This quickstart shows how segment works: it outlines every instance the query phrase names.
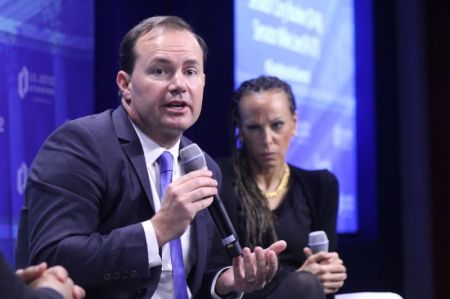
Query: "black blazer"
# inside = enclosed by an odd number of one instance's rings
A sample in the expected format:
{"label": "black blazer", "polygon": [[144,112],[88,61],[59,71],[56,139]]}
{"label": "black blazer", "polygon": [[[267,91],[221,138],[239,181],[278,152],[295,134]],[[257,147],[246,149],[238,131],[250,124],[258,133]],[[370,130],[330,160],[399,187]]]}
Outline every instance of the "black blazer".
{"label": "black blazer", "polygon": [[[329,251],[335,251],[337,243],[337,234],[336,230],[337,220],[339,190],[336,176],[332,173],[326,170],[306,170],[290,165],[291,177],[292,181],[290,193],[295,195],[303,193],[306,199],[311,216],[311,231],[324,230],[328,236],[329,242]],[[244,241],[245,231],[245,217],[242,213],[240,201],[235,192],[235,175],[231,161],[231,159],[221,159],[217,161],[221,169],[223,177],[222,187],[220,192],[220,196],[234,226],[239,239]],[[290,272],[294,271],[302,265],[287,265],[285,264],[271,283],[265,288],[270,289],[277,285],[277,280],[281,279]],[[263,299],[265,290],[257,291],[263,297],[254,296]],[[327,295],[328,299],[334,298],[334,295]]]}
{"label": "black blazer", "polygon": [[49,288],[45,288],[33,289],[27,286],[14,272],[9,266],[4,257],[2,253],[0,253],[0,282],[1,298],[36,299],[63,299],[63,296],[54,290]]}
{"label": "black blazer", "polygon": [[[291,186],[293,194],[304,194],[309,208],[311,212],[311,231],[322,230],[326,232],[330,242],[329,247],[329,251],[335,251],[337,243],[337,235],[336,231],[339,193],[337,179],[334,174],[326,170],[304,170],[294,166],[289,165],[291,172],[291,176],[294,183]],[[234,190],[235,182],[235,176],[232,165],[231,159],[222,159],[217,161],[221,169],[223,177],[223,181],[220,195],[240,239],[243,240],[245,230],[244,226],[245,221],[239,213],[240,209],[240,202]]]}
{"label": "black blazer", "polygon": [[[124,109],[120,105],[117,109],[67,122],[50,135],[41,148],[32,164],[27,183],[25,204],[21,212],[17,250],[17,263],[19,267],[44,261],[51,265],[60,264],[66,268],[75,282],[86,289],[88,299],[148,297],[155,291],[160,277],[161,267],[149,268],[145,237],[141,222],[150,219],[155,213],[142,147],[137,135]],[[212,243],[216,237],[213,224],[207,210],[198,212],[193,222],[196,252],[196,261],[187,281],[194,296],[200,292],[202,282],[209,286],[211,275],[205,276]],[[205,155],[208,167],[221,184],[220,170],[210,156]],[[183,137],[179,147],[184,147],[192,142]]]}

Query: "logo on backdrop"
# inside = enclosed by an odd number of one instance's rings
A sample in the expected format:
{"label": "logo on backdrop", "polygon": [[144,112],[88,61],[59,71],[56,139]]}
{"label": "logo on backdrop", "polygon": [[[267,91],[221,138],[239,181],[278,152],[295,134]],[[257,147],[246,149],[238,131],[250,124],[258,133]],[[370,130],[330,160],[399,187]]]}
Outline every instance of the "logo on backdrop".
{"label": "logo on backdrop", "polygon": [[20,98],[24,99],[28,92],[29,86],[29,73],[27,67],[23,66],[18,75],[17,82],[18,80],[18,93],[20,97]]}
{"label": "logo on backdrop", "polygon": [[24,65],[19,72],[17,78],[17,82],[18,94],[21,99],[23,99],[28,96],[32,95],[31,101],[47,104],[52,104],[55,92],[55,79],[53,75],[42,73],[35,73],[30,70]]}
{"label": "logo on backdrop", "polygon": [[17,192],[21,195],[23,195],[25,190],[26,182],[28,174],[28,168],[25,162],[23,162],[19,167],[17,171]]}

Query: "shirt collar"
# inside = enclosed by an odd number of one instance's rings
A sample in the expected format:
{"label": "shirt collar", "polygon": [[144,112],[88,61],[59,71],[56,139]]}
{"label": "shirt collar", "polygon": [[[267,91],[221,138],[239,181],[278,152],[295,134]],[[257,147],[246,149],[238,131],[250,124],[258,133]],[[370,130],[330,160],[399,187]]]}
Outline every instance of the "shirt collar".
{"label": "shirt collar", "polygon": [[173,155],[174,161],[178,161],[180,141],[179,138],[176,143],[171,147],[167,149],[162,147],[150,138],[141,130],[130,120],[137,134],[142,146],[145,158],[145,160],[148,165],[152,165],[159,157],[163,152],[167,150]]}

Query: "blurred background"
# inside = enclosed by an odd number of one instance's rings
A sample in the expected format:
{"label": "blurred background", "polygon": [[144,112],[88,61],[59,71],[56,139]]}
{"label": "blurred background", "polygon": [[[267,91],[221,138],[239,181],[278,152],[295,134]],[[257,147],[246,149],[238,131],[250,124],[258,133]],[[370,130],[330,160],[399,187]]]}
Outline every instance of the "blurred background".
{"label": "blurred background", "polygon": [[119,104],[115,79],[118,68],[118,46],[124,34],[141,20],[154,15],[178,15],[187,21],[207,41],[209,52],[206,68],[206,86],[202,113],[198,122],[186,134],[215,158],[228,155],[230,146],[227,123],[227,111],[232,92],[242,81],[264,73],[278,76],[292,84],[299,110],[300,124],[288,156],[290,163],[309,169],[328,168],[337,174],[340,183],[339,234],[338,250],[346,264],[349,276],[341,292],[374,291],[390,291],[399,293],[405,298],[446,298],[450,245],[447,231],[450,227],[450,198],[447,187],[450,183],[450,5],[447,1],[402,0],[183,0],[82,0],[0,0],[0,63],[3,75],[0,81],[0,249],[13,266],[15,242],[28,169],[41,144],[53,130],[67,120],[113,108]]}

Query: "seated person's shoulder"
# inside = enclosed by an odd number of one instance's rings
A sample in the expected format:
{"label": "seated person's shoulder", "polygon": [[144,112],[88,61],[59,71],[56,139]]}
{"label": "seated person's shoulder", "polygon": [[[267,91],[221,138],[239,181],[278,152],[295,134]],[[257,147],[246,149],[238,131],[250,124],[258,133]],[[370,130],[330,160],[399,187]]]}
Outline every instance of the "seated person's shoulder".
{"label": "seated person's shoulder", "polygon": [[290,165],[291,168],[293,172],[300,176],[305,180],[309,182],[315,183],[332,184],[334,185],[339,183],[338,182],[336,175],[327,169],[313,170],[308,170],[304,169],[294,166]]}
{"label": "seated person's shoulder", "polygon": [[222,172],[227,171],[231,171],[233,167],[232,160],[230,157],[222,157],[217,159],[216,160],[216,161],[219,167],[221,168]]}

